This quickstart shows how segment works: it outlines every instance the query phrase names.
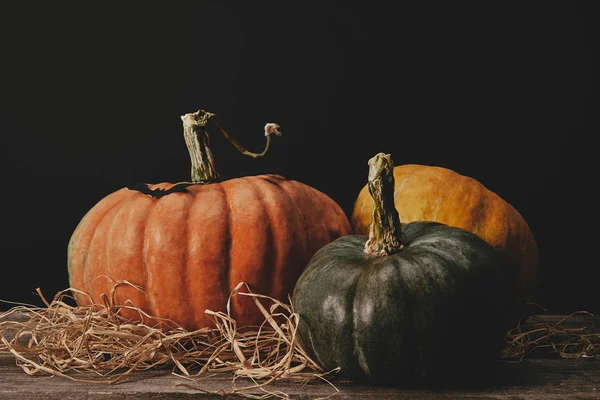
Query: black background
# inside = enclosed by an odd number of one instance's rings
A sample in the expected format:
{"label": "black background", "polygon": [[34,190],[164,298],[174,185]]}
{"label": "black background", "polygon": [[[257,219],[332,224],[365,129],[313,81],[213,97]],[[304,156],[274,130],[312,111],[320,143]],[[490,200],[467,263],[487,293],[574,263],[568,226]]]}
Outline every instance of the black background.
{"label": "black background", "polygon": [[283,132],[264,159],[254,160],[240,156],[215,128],[210,132],[218,168],[223,177],[271,172],[297,179],[329,194],[350,215],[357,193],[366,182],[367,160],[379,151],[390,153],[397,164],[414,163],[444,166],[477,179],[521,211],[536,236],[541,256],[538,302],[551,312],[566,313],[580,309],[599,312],[595,227],[595,153],[586,113],[592,94],[592,57],[587,10],[579,2],[356,2],[192,2],[11,2],[2,2],[0,149],[2,237],[0,241],[0,299],[40,303],[33,290],[39,286],[48,297],[67,287],[66,248],[71,233],[85,212],[103,197],[130,182],[188,181],[189,163],[179,115],[202,108],[217,114],[216,120],[249,149],[260,151],[265,141],[261,130],[266,122],[279,122]]}

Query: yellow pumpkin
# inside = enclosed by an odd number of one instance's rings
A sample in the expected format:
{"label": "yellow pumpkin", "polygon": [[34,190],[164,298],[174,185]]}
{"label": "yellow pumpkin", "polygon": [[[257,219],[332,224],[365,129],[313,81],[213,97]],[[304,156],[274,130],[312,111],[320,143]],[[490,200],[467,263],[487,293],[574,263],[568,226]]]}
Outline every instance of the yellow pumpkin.
{"label": "yellow pumpkin", "polygon": [[[465,176],[447,168],[414,164],[408,164],[394,167],[395,188],[394,192],[395,206],[403,223],[418,221],[434,221],[471,231],[486,241],[502,254],[506,266],[510,269],[515,281],[516,301],[520,307],[525,301],[531,301],[535,295],[538,266],[538,247],[531,229],[523,217],[513,206],[475,179]],[[351,219],[352,226],[356,234],[368,235],[372,220],[373,200],[365,184],[356,199]]]}

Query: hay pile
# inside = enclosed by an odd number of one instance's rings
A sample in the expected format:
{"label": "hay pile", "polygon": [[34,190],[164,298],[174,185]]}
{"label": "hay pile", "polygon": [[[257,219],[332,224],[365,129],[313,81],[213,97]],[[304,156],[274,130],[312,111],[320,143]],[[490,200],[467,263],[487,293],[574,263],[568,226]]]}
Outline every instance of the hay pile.
{"label": "hay pile", "polygon": [[[230,295],[225,312],[206,311],[216,327],[189,331],[179,327],[165,329],[125,320],[118,311],[124,308],[133,310],[140,314],[140,320],[151,317],[132,304],[115,304],[116,287],[123,285],[135,286],[128,282],[122,281],[115,284],[110,294],[102,296],[102,304],[86,306],[76,305],[72,293],[88,294],[74,289],[69,289],[59,292],[52,301],[48,302],[38,288],[38,293],[46,307],[19,305],[0,315],[0,353],[8,352],[14,356],[18,366],[28,374],[50,374],[80,382],[110,384],[118,383],[135,371],[157,368],[172,368],[173,374],[188,379],[186,386],[203,390],[193,382],[206,373],[230,373],[232,377],[232,391],[223,394],[236,394],[252,398],[287,397],[284,393],[268,391],[265,387],[276,380],[306,381],[320,379],[332,385],[332,395],[339,391],[327,378],[334,377],[338,370],[326,371],[310,358],[299,343],[297,334],[299,319],[292,306],[263,295],[252,293],[246,284],[240,282]],[[574,327],[570,319],[591,313],[578,311],[556,322],[550,322],[540,315],[541,306],[528,320],[525,314],[517,326],[506,333],[506,346],[499,356],[504,360],[519,361],[537,350],[549,350],[564,358],[600,358],[600,333],[597,328],[586,326]],[[231,315],[231,299],[236,296],[249,296],[266,319],[260,326],[239,328]],[[258,388],[264,392],[263,397],[248,393]],[[248,379],[238,387],[235,380],[242,377]],[[15,321],[15,315],[27,316],[27,320]]]}
{"label": "hay pile", "polygon": [[[232,374],[234,383],[240,377],[250,378],[249,384],[239,387],[233,386],[231,393],[243,394],[250,389],[262,388],[276,380],[308,381],[314,379],[324,379],[337,371],[325,371],[307,355],[298,342],[297,333],[299,318],[291,306],[266,296],[252,293],[246,284],[240,282],[230,295],[225,313],[207,310],[216,327],[189,331],[179,327],[165,331],[153,326],[127,321],[118,313],[121,308],[133,309],[142,316],[144,312],[132,304],[115,305],[114,297],[115,289],[121,285],[133,285],[122,280],[116,284],[110,294],[102,297],[103,304],[89,306],[69,305],[75,304],[72,292],[87,294],[71,288],[58,293],[49,303],[38,288],[38,292],[46,307],[19,305],[0,315],[0,352],[9,352],[17,359],[17,365],[30,375],[45,373],[81,382],[111,384],[121,381],[134,371],[169,366],[175,375],[193,379],[207,373],[228,372]],[[239,328],[230,313],[231,299],[236,296],[250,296],[265,318],[262,326]],[[10,317],[17,314],[30,316],[26,321],[9,321]],[[266,308],[259,299],[271,305]],[[265,390],[265,396],[274,395]]]}
{"label": "hay pile", "polygon": [[600,327],[593,326],[593,319],[590,325],[580,326],[575,320],[581,317],[594,317],[591,313],[584,311],[576,311],[554,322],[544,318],[544,314],[548,314],[547,310],[536,304],[531,304],[536,310],[522,317],[516,327],[508,331],[506,335],[506,345],[501,354],[502,359],[520,361],[535,352],[555,353],[562,358],[570,359],[583,358],[593,358],[600,359]]}

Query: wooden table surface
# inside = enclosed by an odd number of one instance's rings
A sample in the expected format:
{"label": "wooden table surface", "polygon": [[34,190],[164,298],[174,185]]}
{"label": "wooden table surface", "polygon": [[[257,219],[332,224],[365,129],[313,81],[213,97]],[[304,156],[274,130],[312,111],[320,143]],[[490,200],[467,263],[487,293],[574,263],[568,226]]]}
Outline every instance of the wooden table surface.
{"label": "wooden table surface", "polygon": [[[277,382],[264,387],[266,391],[283,393],[293,399],[315,399],[329,396],[333,399],[434,399],[438,400],[453,399],[600,399],[600,358],[565,359],[553,352],[539,352],[528,356],[519,362],[498,361],[494,372],[483,381],[476,381],[468,386],[449,388],[422,388],[416,389],[372,386],[344,381],[338,378],[332,380],[334,387],[324,381],[312,381],[306,384]],[[227,374],[207,375],[192,381],[173,375],[171,368],[135,372],[119,383],[111,385],[80,383],[63,378],[50,376],[30,376],[17,366],[13,355],[0,353],[0,399],[43,399],[52,400],[91,399],[199,399],[242,398],[238,396],[227,396],[210,394],[216,392],[226,393],[232,390],[232,377]],[[599,319],[590,316],[573,318],[573,325],[594,326],[593,331],[598,333]],[[245,394],[266,395],[265,391],[254,389]],[[550,321],[557,321],[562,316],[543,316]],[[239,387],[247,385],[249,381],[239,380],[235,383]]]}

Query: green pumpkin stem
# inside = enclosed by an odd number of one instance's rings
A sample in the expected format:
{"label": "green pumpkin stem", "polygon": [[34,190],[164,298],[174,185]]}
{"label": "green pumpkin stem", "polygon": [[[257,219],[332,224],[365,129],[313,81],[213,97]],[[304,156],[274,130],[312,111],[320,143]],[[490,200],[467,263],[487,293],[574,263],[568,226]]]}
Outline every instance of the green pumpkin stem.
{"label": "green pumpkin stem", "polygon": [[260,153],[254,153],[247,150],[212,119],[215,114],[202,110],[180,116],[183,122],[184,132],[184,137],[189,153],[191,161],[191,181],[194,183],[200,183],[214,181],[220,177],[216,169],[213,155],[210,149],[210,141],[206,127],[209,121],[212,121],[223,134],[228,141],[233,144],[240,153],[255,158],[263,157],[269,150],[272,133],[281,137],[280,126],[274,123],[267,123],[265,126],[265,135],[267,139],[265,149]]}
{"label": "green pumpkin stem", "polygon": [[405,244],[406,240],[402,232],[399,216],[394,203],[394,164],[389,154],[380,153],[369,159],[368,189],[374,201],[373,217],[373,221],[370,226],[369,236],[365,246],[365,253],[370,254],[383,256],[392,254],[401,250]]}

